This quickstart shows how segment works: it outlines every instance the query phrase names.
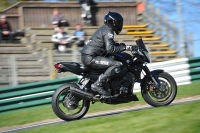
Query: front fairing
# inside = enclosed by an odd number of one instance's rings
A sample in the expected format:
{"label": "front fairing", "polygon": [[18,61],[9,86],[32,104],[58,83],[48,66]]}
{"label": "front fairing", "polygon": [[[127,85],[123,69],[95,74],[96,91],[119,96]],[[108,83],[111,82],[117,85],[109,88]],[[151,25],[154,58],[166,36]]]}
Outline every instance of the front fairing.
{"label": "front fairing", "polygon": [[145,61],[149,63],[150,63],[150,56],[148,51],[145,45],[142,40],[143,39],[140,39],[136,41],[137,47],[139,48],[138,53],[143,59],[144,57],[144,61]]}

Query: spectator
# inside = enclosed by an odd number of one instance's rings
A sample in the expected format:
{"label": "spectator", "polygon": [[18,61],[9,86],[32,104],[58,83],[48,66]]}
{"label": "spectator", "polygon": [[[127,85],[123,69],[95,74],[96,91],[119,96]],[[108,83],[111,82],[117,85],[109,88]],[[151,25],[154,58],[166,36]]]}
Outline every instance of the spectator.
{"label": "spectator", "polygon": [[51,18],[51,22],[53,26],[57,27],[58,25],[58,27],[63,26],[69,26],[69,25],[64,16],[59,12],[58,8],[55,8],[53,11],[52,17]]}
{"label": "spectator", "polygon": [[10,43],[13,43],[14,35],[14,33],[12,31],[11,26],[6,19],[6,16],[4,15],[2,15],[0,19],[0,42],[5,39],[8,39]]}
{"label": "spectator", "polygon": [[80,47],[84,46],[85,42],[85,31],[83,31],[82,26],[81,24],[77,24],[76,26],[76,30],[73,35],[77,38],[76,39],[75,44],[79,47]]}
{"label": "spectator", "polygon": [[51,41],[52,40],[53,43],[54,41],[54,49],[56,49],[58,53],[59,52],[65,52],[66,48],[66,47],[70,47],[71,45],[70,41],[66,40],[70,37],[66,32],[64,32],[62,28],[58,27],[55,28],[56,32],[52,35]]}
{"label": "spectator", "polygon": [[91,12],[91,5],[93,1],[91,0],[79,0],[80,5],[81,3],[81,8],[82,12],[81,16],[83,20],[83,24],[86,25],[91,25],[91,21],[92,17]]}

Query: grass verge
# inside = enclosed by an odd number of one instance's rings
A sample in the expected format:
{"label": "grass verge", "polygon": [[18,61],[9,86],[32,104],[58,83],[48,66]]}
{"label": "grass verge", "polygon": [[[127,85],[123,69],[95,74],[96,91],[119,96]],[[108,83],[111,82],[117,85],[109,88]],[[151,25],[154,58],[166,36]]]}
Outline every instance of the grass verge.
{"label": "grass verge", "polygon": [[200,131],[200,116],[199,112],[200,108],[200,101],[195,102],[182,104],[180,105],[156,108],[149,109],[131,112],[120,114],[122,115],[108,116],[103,117],[84,120],[55,125],[51,125],[34,129],[22,131],[21,133],[55,133],[53,132],[60,133],[64,132],[71,133],[76,133],[80,132],[87,133],[100,133],[104,132],[113,133],[153,133],[157,132],[164,133],[184,133],[182,132],[196,133]]}
{"label": "grass verge", "polygon": [[[33,122],[36,122],[48,119],[53,119],[58,117],[53,113],[53,112],[50,105],[44,105],[46,106],[34,107],[25,109],[21,109],[12,111],[9,111],[4,113],[0,113],[0,128],[3,127],[9,126],[20,125]],[[118,108],[132,106],[141,104],[145,104],[145,102],[142,98],[140,93],[138,93],[138,98],[141,100],[138,102],[133,102],[124,104],[114,105],[109,105],[100,103],[96,103],[93,105],[91,105],[88,113],[96,112],[101,111],[117,109]],[[200,95],[200,91],[199,86],[200,86],[200,82],[197,82],[189,85],[179,86],[178,89],[178,93],[176,99],[187,97],[191,96]]]}
{"label": "grass verge", "polygon": [[0,0],[0,11],[2,11],[7,8],[17,3],[18,2],[23,1],[25,0]]}

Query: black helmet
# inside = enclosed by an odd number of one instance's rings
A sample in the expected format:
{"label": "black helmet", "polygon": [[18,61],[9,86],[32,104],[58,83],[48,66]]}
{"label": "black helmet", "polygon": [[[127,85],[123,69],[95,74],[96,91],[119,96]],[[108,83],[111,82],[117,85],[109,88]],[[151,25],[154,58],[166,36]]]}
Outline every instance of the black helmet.
{"label": "black helmet", "polygon": [[114,32],[118,35],[121,31],[123,26],[123,18],[119,13],[115,12],[109,12],[105,15],[104,20],[104,24],[108,25],[113,31],[116,31]]}

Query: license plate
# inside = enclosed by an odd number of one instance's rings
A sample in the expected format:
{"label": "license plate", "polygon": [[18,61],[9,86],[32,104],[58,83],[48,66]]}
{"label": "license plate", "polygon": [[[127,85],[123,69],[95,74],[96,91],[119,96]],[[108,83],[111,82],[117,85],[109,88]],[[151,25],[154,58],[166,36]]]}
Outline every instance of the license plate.
{"label": "license plate", "polygon": [[51,77],[53,80],[58,72],[57,68],[52,75]]}

